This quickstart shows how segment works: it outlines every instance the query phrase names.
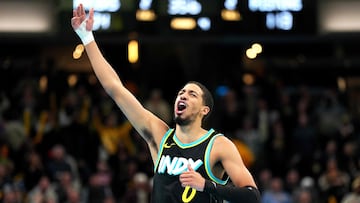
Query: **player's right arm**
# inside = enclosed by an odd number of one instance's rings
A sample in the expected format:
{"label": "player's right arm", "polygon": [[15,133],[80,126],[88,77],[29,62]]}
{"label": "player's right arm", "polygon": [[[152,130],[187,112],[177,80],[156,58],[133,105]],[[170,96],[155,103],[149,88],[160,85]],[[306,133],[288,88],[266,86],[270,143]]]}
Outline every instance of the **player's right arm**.
{"label": "player's right arm", "polygon": [[[90,10],[88,18],[87,18],[83,7],[81,3],[73,13],[72,26],[77,33],[85,46],[85,49],[95,74],[103,87],[116,103],[133,126],[148,143],[153,156],[154,157],[153,152],[157,150],[162,137],[168,129],[168,125],[145,108],[143,106],[131,92],[125,87],[120,78],[102,54],[97,44],[93,38],[91,31],[93,22],[93,10]],[[81,32],[79,35],[78,30],[82,28],[86,36],[84,37]],[[86,34],[91,34],[90,39]]]}

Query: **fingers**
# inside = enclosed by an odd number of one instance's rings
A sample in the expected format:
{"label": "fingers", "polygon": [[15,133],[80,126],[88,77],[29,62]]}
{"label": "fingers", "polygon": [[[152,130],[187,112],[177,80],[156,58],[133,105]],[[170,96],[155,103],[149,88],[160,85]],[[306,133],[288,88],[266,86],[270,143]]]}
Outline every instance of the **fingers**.
{"label": "fingers", "polygon": [[76,17],[86,16],[86,13],[83,5],[81,4],[79,4],[76,9],[73,10],[73,16]]}
{"label": "fingers", "polygon": [[76,10],[76,15],[77,17],[81,16],[81,5],[79,5]]}
{"label": "fingers", "polygon": [[179,176],[180,182],[184,183],[188,183],[195,179],[196,177],[196,172],[195,174],[192,168],[192,171],[186,171],[179,175],[181,176]]}
{"label": "fingers", "polygon": [[181,184],[183,187],[188,186],[189,186],[192,180],[192,178],[186,175],[181,175],[179,179],[181,183]]}
{"label": "fingers", "polygon": [[94,10],[92,7],[89,12],[89,20],[93,21],[94,15]]}
{"label": "fingers", "polygon": [[89,31],[91,31],[93,27],[94,19],[94,10],[92,7],[89,12],[89,14],[86,25],[86,29]]}
{"label": "fingers", "polygon": [[188,171],[194,171],[190,164],[188,164]]}
{"label": "fingers", "polygon": [[79,7],[78,11],[79,9],[79,16],[84,15],[86,15],[85,12],[83,5],[84,4],[80,4]]}
{"label": "fingers", "polygon": [[86,29],[87,31],[91,31],[93,27],[94,21],[94,10],[92,7],[89,11],[89,15],[87,16],[86,17],[86,12],[84,7],[83,4],[79,4],[73,11],[73,16],[71,22],[72,22],[72,26],[76,29],[85,19],[86,21]]}

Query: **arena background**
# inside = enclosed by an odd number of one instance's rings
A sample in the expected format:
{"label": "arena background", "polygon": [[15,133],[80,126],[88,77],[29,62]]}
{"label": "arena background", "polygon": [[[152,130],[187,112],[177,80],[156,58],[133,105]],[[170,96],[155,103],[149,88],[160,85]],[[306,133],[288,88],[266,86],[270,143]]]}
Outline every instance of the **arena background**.
{"label": "arena background", "polygon": [[[208,124],[224,132],[230,137],[246,143],[243,153],[263,192],[267,192],[262,176],[268,168],[274,177],[281,177],[287,193],[297,199],[287,179],[290,170],[295,168],[299,175],[296,187],[300,187],[301,180],[309,176],[315,185],[317,202],[339,202],[351,191],[360,171],[359,146],[359,130],[358,126],[360,115],[359,103],[360,71],[360,0],[303,0],[281,1],[223,0],[209,3],[205,0],[178,0],[158,1],[104,0],[100,2],[86,1],[87,6],[94,6],[102,23],[94,33],[96,39],[105,56],[136,96],[143,102],[149,101],[152,90],[160,89],[165,100],[171,105],[178,89],[188,80],[198,80],[207,85],[213,93],[217,103],[213,117]],[[100,110],[100,119],[104,121],[114,112],[118,113],[116,124],[122,124],[126,120],[108,97],[104,96],[91,68],[85,52],[77,53],[78,59],[74,54],[80,42],[70,25],[72,10],[80,1],[50,0],[8,1],[0,1],[0,39],[1,147],[9,151],[2,156],[13,166],[8,175],[12,184],[16,177],[26,177],[25,168],[27,154],[34,151],[39,154],[47,172],[50,159],[50,149],[57,144],[62,144],[78,164],[79,181],[86,192],[81,196],[89,201],[90,177],[98,172],[98,160],[106,160],[98,150],[102,144],[100,132],[93,127],[93,114]],[[125,169],[113,163],[107,163],[113,180],[102,188],[110,188],[112,196],[100,189],[99,198],[112,197],[119,202],[136,196],[127,186],[132,180],[114,175]],[[328,157],[335,157],[348,178],[343,185],[324,187],[320,180],[327,170]],[[63,130],[72,125],[60,122],[63,108],[67,117],[81,114],[85,119],[78,123],[87,132],[80,135]],[[137,171],[146,173],[147,178],[151,179],[151,167],[145,150],[142,158],[134,157],[122,167],[136,161]],[[192,30],[176,30],[171,27],[171,22],[176,18],[191,18],[195,24]],[[250,128],[252,132],[263,135],[259,142],[264,145],[252,146],[255,142],[240,136]],[[130,40],[138,43],[138,58],[134,63],[128,60]],[[21,131],[18,139],[9,139],[8,124],[16,121]],[[250,59],[246,53],[255,43],[262,45],[262,52]],[[278,120],[284,129],[284,136],[278,140],[274,135]],[[338,145],[333,155],[326,153],[333,140]],[[301,119],[304,114],[308,121],[308,127],[299,129]],[[352,154],[348,156],[345,151],[348,141],[354,148]],[[36,184],[21,189],[25,197]],[[136,132],[131,131],[133,142],[143,143],[136,136]],[[226,12],[230,13],[231,20],[223,19]],[[233,112],[227,112],[229,105],[236,108]],[[110,104],[102,103],[102,95]],[[100,105],[106,105],[107,110],[101,109]],[[135,145],[135,151],[143,148]],[[1,194],[7,194],[3,186]],[[86,113],[79,111],[85,106]],[[140,18],[141,14],[149,19]],[[260,119],[265,115],[266,121]]]}

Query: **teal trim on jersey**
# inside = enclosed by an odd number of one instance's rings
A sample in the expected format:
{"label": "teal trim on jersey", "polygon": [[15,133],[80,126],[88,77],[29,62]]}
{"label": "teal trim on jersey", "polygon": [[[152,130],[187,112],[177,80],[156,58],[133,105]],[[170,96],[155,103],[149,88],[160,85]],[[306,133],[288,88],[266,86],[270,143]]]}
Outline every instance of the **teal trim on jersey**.
{"label": "teal trim on jersey", "polygon": [[223,136],[223,134],[218,134],[214,136],[213,136],[210,141],[206,149],[205,154],[204,160],[205,164],[205,169],[209,177],[215,182],[219,184],[224,185],[228,182],[229,178],[228,176],[225,180],[224,180],[217,178],[212,172],[210,164],[210,154],[215,138],[220,137],[218,136]]}
{"label": "teal trim on jersey", "polygon": [[214,131],[214,129],[210,129],[207,133],[197,140],[193,142],[189,143],[182,143],[176,136],[176,135],[175,133],[173,138],[175,142],[179,147],[184,149],[187,148],[193,147],[201,143],[207,139]]}
{"label": "teal trim on jersey", "polygon": [[154,172],[156,172],[156,169],[159,163],[161,155],[163,151],[163,147],[165,142],[172,133],[175,130],[172,128],[170,128],[165,134],[162,139],[160,143],[159,150],[157,157],[156,164],[154,166]]}

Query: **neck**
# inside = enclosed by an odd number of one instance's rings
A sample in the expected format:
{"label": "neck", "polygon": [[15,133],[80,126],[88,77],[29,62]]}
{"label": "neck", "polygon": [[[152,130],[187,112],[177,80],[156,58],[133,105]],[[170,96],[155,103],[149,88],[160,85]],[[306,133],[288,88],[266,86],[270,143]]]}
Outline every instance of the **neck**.
{"label": "neck", "polygon": [[182,126],[178,125],[176,125],[175,134],[178,139],[183,143],[190,143],[198,139],[204,135],[207,131],[200,126],[191,124],[191,125]]}

